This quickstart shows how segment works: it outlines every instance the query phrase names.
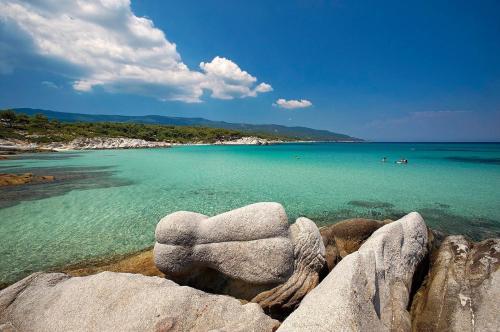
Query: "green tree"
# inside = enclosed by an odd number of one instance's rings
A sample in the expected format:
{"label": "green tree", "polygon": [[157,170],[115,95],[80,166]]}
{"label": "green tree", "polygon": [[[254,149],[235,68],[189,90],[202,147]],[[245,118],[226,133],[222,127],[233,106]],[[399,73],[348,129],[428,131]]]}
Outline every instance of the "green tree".
{"label": "green tree", "polygon": [[35,127],[42,128],[46,128],[48,123],[48,119],[45,115],[38,113],[39,114],[35,114],[35,115],[32,119],[32,123]]}
{"label": "green tree", "polygon": [[13,111],[9,109],[8,109],[0,112],[0,118],[2,121],[2,122],[6,123],[8,127],[12,127],[12,126],[16,119],[16,113]]}
{"label": "green tree", "polygon": [[17,123],[23,126],[29,123],[30,121],[30,117],[27,115],[23,113],[21,113],[17,115],[16,119],[16,123]]}
{"label": "green tree", "polygon": [[59,128],[60,127],[60,123],[57,119],[53,119],[50,121],[50,125],[55,128]]}

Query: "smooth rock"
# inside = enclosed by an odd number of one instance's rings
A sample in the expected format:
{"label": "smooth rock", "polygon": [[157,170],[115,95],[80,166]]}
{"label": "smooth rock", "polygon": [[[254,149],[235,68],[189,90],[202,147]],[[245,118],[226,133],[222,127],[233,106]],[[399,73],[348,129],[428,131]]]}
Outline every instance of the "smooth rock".
{"label": "smooth rock", "polygon": [[163,278],[121,273],[105,272],[99,274],[85,277],[72,277],[59,273],[36,273],[9,287],[0,292],[0,330],[12,331],[173,331],[274,331],[279,323],[265,315],[260,307],[254,303],[242,304],[236,299],[226,296],[209,294],[187,287],[183,287]]}
{"label": "smooth rock", "polygon": [[415,295],[411,310],[413,331],[498,331],[500,327],[500,239],[491,239],[476,243],[472,243],[462,236],[447,236],[438,250],[432,255],[430,271],[423,285]]}
{"label": "smooth rock", "polygon": [[409,331],[411,327],[410,316],[407,311],[414,272],[427,253],[427,228],[421,216],[414,211],[399,220],[388,224],[380,228],[355,252],[343,258],[320,284],[304,297],[300,305],[283,323],[277,331]]}
{"label": "smooth rock", "polygon": [[293,272],[294,266],[293,243],[290,236],[287,216],[282,206],[277,203],[257,203],[221,214],[210,218],[197,213],[181,211],[169,215],[162,219],[157,226],[155,234],[154,260],[158,269],[176,282],[212,292],[228,294],[249,300],[262,291],[267,290],[287,281]]}
{"label": "smooth rock", "polygon": [[284,318],[295,309],[306,294],[317,286],[319,279],[319,273],[325,265],[325,248],[321,236],[317,227],[314,222],[307,218],[301,217],[290,227],[292,240],[294,247],[294,270],[293,274],[285,283],[270,290],[261,293],[254,298],[251,302],[256,302],[268,313],[274,317]]}

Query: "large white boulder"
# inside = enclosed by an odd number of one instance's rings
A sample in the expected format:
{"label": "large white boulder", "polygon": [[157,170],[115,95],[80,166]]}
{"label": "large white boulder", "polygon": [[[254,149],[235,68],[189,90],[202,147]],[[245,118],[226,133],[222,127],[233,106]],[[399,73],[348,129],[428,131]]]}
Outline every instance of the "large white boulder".
{"label": "large white boulder", "polygon": [[387,331],[392,330],[407,331],[411,330],[410,316],[407,309],[414,272],[427,253],[427,228],[421,216],[414,211],[399,220],[379,228],[358,250],[342,259],[322,282],[305,297],[300,305],[283,323],[277,331]]}
{"label": "large white boulder", "polygon": [[260,307],[254,303],[242,304],[237,300],[228,296],[208,294],[192,288],[180,286],[167,279],[132,274],[105,272],[99,274],[85,277],[72,277],[59,273],[36,273],[9,287],[0,292],[0,331],[130,331],[273,331],[280,323],[265,315]]}
{"label": "large white boulder", "polygon": [[286,315],[296,307],[305,294],[318,284],[319,272],[325,265],[325,250],[320,233],[314,222],[306,218],[299,218],[291,227],[284,209],[280,204],[263,202],[250,205],[209,218],[199,213],[181,211],[168,215],[159,222],[156,229],[156,243],[154,249],[155,265],[170,278],[179,283],[214,293],[227,294],[239,298],[259,303],[267,313],[280,318]]}
{"label": "large white boulder", "polygon": [[169,277],[179,280],[193,279],[206,279],[205,272],[209,270],[218,272],[221,276],[251,284],[270,285],[285,282],[293,272],[293,245],[289,235],[289,228],[287,216],[282,206],[277,203],[257,203],[221,214],[210,218],[197,213],[181,211],[169,215],[163,218],[157,226],[155,234],[156,241],[154,249],[154,258],[156,266]]}

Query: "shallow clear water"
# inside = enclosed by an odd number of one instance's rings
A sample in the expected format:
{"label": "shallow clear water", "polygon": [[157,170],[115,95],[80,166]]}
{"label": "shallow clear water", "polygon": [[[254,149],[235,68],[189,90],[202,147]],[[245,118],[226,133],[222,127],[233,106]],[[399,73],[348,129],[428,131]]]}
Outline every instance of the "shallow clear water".
{"label": "shallow clear water", "polygon": [[[320,225],[351,217],[395,218],[414,210],[420,211],[430,226],[449,233],[462,233],[476,239],[500,235],[500,144],[321,144],[317,143],[264,146],[188,146],[169,149],[93,151],[73,153],[37,154],[0,162],[0,172],[18,172],[31,171],[36,174],[55,174],[58,180],[54,183],[0,189],[0,282],[11,282],[35,271],[91,259],[126,253],[153,245],[155,225],[162,216],[178,210],[188,210],[212,215],[258,201],[275,201],[284,204],[291,223],[299,216],[307,216]],[[409,165],[398,165],[393,162],[403,156],[409,160]],[[390,159],[386,164],[380,161],[383,155]]]}

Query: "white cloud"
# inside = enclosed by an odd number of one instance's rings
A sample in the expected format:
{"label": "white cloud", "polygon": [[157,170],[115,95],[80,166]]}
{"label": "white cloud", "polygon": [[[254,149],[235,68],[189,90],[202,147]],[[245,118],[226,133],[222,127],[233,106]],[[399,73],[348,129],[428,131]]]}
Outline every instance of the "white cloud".
{"label": "white cloud", "polygon": [[259,93],[272,91],[272,87],[266,83],[261,83],[254,88],[257,79],[245,71],[241,70],[237,64],[228,59],[217,56],[209,63],[201,62],[200,67],[203,71],[207,80],[202,85],[202,87],[212,91],[212,97],[220,99],[232,99],[235,97],[255,97]]}
{"label": "white cloud", "polygon": [[211,62],[203,62],[199,65],[202,71],[191,70],[183,63],[174,43],[167,40],[164,32],[157,28],[150,19],[135,16],[131,9],[129,0],[88,0],[84,1],[34,0],[29,1],[11,0],[0,0],[0,73],[7,73],[15,67],[25,67],[34,66],[35,61],[20,61],[24,59],[41,59],[46,62],[42,67],[47,70],[55,71],[74,80],[73,87],[76,91],[87,92],[98,86],[110,92],[123,92],[151,96],[164,100],[177,100],[187,102],[200,102],[204,90],[210,91],[213,98],[226,99],[254,97],[259,93],[273,91],[269,84],[261,83],[256,86],[257,78],[244,71],[235,63],[225,58],[216,56]]}
{"label": "white cloud", "polygon": [[47,81],[42,81],[41,84],[46,87],[54,89],[58,89],[60,87],[54,83],[55,82]]}
{"label": "white cloud", "polygon": [[299,100],[286,100],[281,98],[276,101],[273,105],[281,108],[288,109],[306,108],[312,106],[312,102],[308,100],[303,99]]}
{"label": "white cloud", "polygon": [[272,86],[266,83],[260,83],[255,89],[256,92],[264,93],[267,92],[273,91],[273,90]]}

